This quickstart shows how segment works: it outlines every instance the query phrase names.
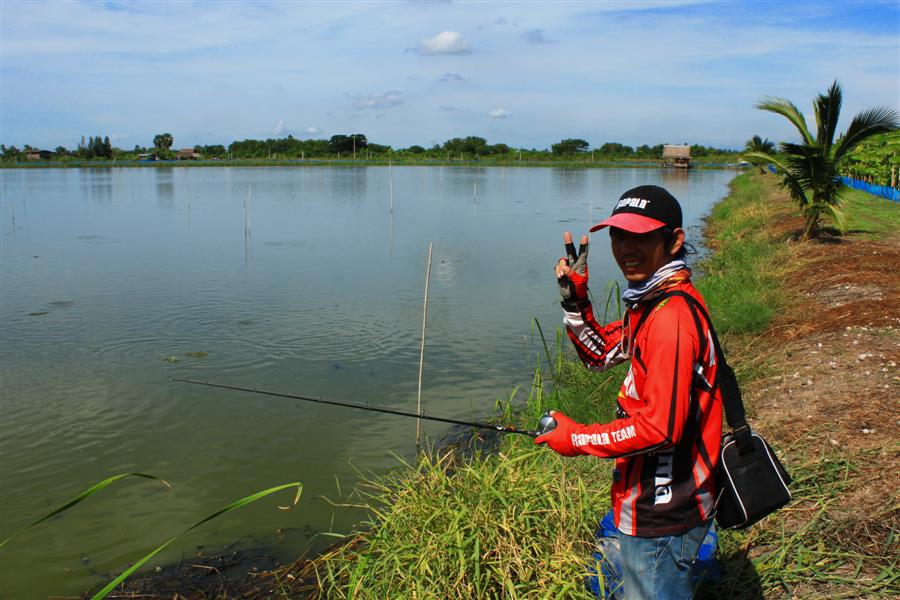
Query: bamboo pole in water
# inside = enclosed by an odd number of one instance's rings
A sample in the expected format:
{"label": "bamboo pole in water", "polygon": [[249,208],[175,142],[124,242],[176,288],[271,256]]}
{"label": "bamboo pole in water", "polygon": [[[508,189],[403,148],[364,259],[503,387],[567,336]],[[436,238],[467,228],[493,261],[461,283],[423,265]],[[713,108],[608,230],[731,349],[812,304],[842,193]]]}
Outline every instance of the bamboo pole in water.
{"label": "bamboo pole in water", "polygon": [[[432,259],[432,253],[433,243],[429,242],[425,285],[421,342],[418,381],[417,404],[417,414],[422,414],[422,408],[421,404],[424,356],[426,335],[427,311],[430,274]],[[417,419],[416,436],[416,442],[417,450],[421,450],[421,442],[420,431],[421,419]]]}
{"label": "bamboo pole in water", "polygon": [[250,204],[252,196],[252,183],[248,187],[248,196],[244,204],[245,211],[245,234],[249,234],[250,230]]}
{"label": "bamboo pole in water", "polygon": [[392,161],[389,160],[389,177],[390,199],[390,212],[393,213],[393,192],[392,169]]}

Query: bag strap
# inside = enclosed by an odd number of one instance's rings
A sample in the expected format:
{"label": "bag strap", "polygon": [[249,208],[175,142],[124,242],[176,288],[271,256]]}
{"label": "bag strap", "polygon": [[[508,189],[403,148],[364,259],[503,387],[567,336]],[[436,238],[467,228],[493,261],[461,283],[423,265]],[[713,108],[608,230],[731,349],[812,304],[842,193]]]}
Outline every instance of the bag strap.
{"label": "bag strap", "polygon": [[649,316],[655,306],[665,299],[674,296],[679,296],[686,300],[694,318],[698,331],[701,347],[705,350],[706,339],[697,317],[697,312],[702,314],[708,326],[712,339],[718,365],[716,382],[721,391],[727,422],[732,429],[739,447],[743,449],[751,444],[751,431],[746,419],[745,411],[739,386],[732,368],[728,365],[710,317],[706,309],[696,298],[681,290],[673,290],[664,293],[649,302],[632,333],[635,338],[637,332]]}

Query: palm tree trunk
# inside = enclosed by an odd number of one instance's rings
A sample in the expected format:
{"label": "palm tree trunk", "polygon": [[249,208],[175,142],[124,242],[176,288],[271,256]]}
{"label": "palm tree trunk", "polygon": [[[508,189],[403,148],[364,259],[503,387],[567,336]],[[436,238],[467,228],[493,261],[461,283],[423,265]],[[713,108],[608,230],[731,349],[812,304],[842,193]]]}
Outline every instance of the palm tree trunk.
{"label": "palm tree trunk", "polygon": [[819,211],[812,209],[807,214],[806,223],[803,230],[802,239],[807,240],[814,239],[817,235],[819,222],[821,215]]}

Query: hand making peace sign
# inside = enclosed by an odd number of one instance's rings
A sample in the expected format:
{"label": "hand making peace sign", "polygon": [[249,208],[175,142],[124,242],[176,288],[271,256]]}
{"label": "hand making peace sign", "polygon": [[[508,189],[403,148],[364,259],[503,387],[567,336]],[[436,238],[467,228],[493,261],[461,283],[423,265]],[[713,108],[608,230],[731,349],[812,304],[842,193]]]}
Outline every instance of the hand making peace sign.
{"label": "hand making peace sign", "polygon": [[566,231],[564,235],[565,248],[567,257],[559,259],[555,271],[561,295],[563,299],[563,307],[569,310],[577,309],[578,305],[588,300],[588,272],[587,259],[589,244],[589,239],[587,235],[581,236],[580,247],[576,253],[571,232]]}

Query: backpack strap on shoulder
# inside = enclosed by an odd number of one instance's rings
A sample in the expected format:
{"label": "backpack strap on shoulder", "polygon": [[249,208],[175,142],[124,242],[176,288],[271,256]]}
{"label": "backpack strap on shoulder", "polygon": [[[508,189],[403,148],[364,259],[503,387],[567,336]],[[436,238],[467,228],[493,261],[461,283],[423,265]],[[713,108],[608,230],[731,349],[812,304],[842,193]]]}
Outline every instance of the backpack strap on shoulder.
{"label": "backpack strap on shoulder", "polygon": [[691,310],[704,354],[707,338],[703,331],[698,313],[702,315],[707,324],[712,338],[718,364],[717,371],[716,384],[721,390],[727,423],[732,429],[739,447],[748,447],[751,443],[750,435],[751,431],[747,422],[741,392],[733,369],[728,365],[723,351],[708,313],[704,306],[695,298],[686,292],[679,290],[674,290],[662,294],[650,302],[638,322],[632,335],[636,335],[638,329],[650,314],[655,306],[664,299],[675,296],[684,298]]}

